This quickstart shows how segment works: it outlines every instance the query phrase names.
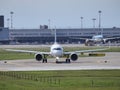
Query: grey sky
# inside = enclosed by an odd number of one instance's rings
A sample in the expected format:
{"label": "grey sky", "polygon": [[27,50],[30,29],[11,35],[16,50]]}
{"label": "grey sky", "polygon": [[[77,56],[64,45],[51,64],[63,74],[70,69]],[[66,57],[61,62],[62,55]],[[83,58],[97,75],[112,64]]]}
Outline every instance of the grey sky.
{"label": "grey sky", "polygon": [[120,5],[120,0],[0,0],[0,15],[5,15],[5,26],[7,26],[7,18],[10,18],[10,11],[12,11],[14,12],[13,19],[13,24],[14,28],[39,28],[40,23],[41,25],[48,24],[48,20],[50,19],[51,23],[50,22],[51,26],[52,27],[56,26],[58,28],[79,28],[81,24],[80,19],[81,16],[84,17],[83,20],[83,27],[87,28],[89,27],[93,27],[93,23],[92,18],[96,18],[96,27],[98,27],[98,11],[101,10],[102,12],[101,20],[102,22],[102,27],[114,27],[112,26],[120,27],[120,9],[119,11]]}

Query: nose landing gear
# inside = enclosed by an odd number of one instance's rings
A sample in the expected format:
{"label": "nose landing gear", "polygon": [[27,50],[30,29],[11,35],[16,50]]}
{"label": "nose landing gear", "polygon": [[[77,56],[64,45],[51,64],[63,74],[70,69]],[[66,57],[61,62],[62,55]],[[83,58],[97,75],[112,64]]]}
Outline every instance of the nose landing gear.
{"label": "nose landing gear", "polygon": [[70,63],[70,59],[68,57],[66,60],[66,63]]}

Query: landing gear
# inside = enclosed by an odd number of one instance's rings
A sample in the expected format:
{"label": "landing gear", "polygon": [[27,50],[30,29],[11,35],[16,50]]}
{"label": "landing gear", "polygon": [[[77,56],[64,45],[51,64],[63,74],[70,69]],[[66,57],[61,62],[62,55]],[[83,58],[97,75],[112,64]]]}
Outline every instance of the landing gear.
{"label": "landing gear", "polygon": [[89,42],[85,42],[85,46],[94,46],[96,44],[92,41],[87,41]]}
{"label": "landing gear", "polygon": [[56,63],[70,63],[70,59],[68,58],[67,57],[66,61],[58,61],[58,59],[56,59]]}
{"label": "landing gear", "polygon": [[42,63],[47,63],[47,55],[44,55],[43,58]]}
{"label": "landing gear", "polygon": [[66,63],[70,63],[70,59],[66,59]]}
{"label": "landing gear", "polygon": [[60,62],[56,60],[56,63],[58,63]]}
{"label": "landing gear", "polygon": [[67,55],[66,62],[66,63],[70,63],[70,58],[69,57],[71,56]]}
{"label": "landing gear", "polygon": [[47,59],[43,59],[42,63],[47,63]]}
{"label": "landing gear", "polygon": [[58,60],[60,59],[56,58],[56,63],[60,63],[59,62]]}

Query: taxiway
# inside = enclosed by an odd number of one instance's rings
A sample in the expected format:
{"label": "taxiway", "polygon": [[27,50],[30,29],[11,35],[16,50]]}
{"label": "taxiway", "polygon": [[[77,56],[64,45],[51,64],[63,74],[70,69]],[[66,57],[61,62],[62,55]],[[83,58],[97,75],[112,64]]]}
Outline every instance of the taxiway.
{"label": "taxiway", "polygon": [[[24,60],[4,60],[0,61],[0,71],[32,71],[36,70],[34,71],[45,70],[94,70],[109,69],[120,69],[120,53],[118,52],[110,52],[106,53],[106,56],[102,57],[79,57],[79,59],[77,61],[69,63],[57,63],[56,65],[54,58],[50,59],[48,57],[48,63],[43,63],[39,62],[34,59]],[[60,60],[64,61],[65,59],[64,58],[60,59]]]}

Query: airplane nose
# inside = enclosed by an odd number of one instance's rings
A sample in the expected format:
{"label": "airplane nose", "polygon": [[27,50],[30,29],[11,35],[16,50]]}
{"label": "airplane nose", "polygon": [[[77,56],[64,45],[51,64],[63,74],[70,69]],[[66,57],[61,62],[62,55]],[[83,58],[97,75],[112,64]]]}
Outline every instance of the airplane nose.
{"label": "airplane nose", "polygon": [[62,56],[62,52],[57,50],[54,50],[53,54],[55,55],[53,56],[60,57]]}

